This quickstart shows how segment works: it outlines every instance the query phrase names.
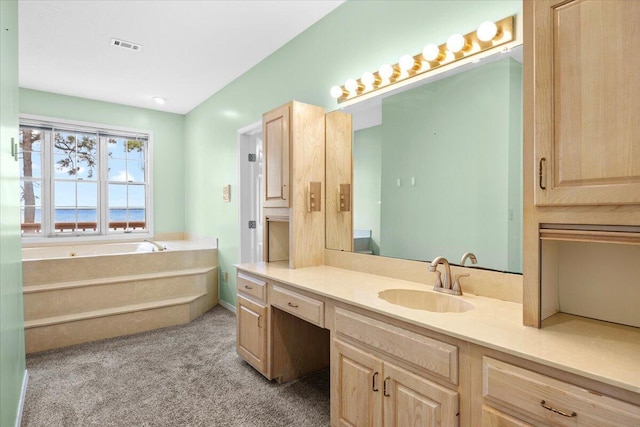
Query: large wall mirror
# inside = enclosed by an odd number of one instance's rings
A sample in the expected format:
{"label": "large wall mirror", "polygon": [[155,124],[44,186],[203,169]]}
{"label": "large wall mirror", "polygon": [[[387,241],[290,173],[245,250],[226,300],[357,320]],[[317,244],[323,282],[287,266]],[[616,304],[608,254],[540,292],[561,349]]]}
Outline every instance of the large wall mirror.
{"label": "large wall mirror", "polygon": [[381,95],[347,107],[343,111],[353,114],[353,209],[354,251],[375,255],[425,261],[444,255],[451,263],[458,264],[464,252],[473,252],[478,258],[477,266],[494,270],[522,273],[522,51],[519,45],[507,52],[496,53],[477,62],[466,64],[398,92]]}

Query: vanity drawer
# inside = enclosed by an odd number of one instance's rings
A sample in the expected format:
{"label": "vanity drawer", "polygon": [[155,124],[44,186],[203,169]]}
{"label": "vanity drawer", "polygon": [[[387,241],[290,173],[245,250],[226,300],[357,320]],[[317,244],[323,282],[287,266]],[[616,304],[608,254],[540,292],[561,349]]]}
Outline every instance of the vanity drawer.
{"label": "vanity drawer", "polygon": [[640,425],[640,407],[589,391],[585,389],[503,362],[485,356],[483,360],[483,396],[487,399],[502,404],[510,409],[553,426],[572,426],[615,427]]}
{"label": "vanity drawer", "polygon": [[291,290],[273,284],[270,293],[270,301],[271,305],[294,315],[311,323],[324,328],[324,303]]}
{"label": "vanity drawer", "polygon": [[237,290],[239,293],[252,296],[259,300],[263,302],[266,300],[266,281],[259,279],[255,277],[244,274],[245,273],[237,272]]}
{"label": "vanity drawer", "polygon": [[335,329],[337,333],[358,341],[410,364],[421,370],[428,372],[453,384],[458,385],[458,347],[453,345],[365,316],[336,307],[335,314]]}

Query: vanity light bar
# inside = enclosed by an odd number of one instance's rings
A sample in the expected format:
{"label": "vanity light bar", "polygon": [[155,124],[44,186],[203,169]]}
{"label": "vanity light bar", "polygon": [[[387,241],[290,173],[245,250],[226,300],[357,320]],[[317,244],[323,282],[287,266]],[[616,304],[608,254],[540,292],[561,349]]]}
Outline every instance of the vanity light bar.
{"label": "vanity light bar", "polygon": [[428,44],[421,53],[413,56],[407,55],[402,56],[396,65],[383,64],[377,72],[365,72],[360,79],[348,79],[343,86],[333,86],[329,93],[341,103],[392,85],[399,82],[411,79],[463,59],[508,43],[514,40],[514,15],[495,22],[488,21],[481,24],[478,29],[465,35],[457,34],[451,35],[446,42],[440,45]]}

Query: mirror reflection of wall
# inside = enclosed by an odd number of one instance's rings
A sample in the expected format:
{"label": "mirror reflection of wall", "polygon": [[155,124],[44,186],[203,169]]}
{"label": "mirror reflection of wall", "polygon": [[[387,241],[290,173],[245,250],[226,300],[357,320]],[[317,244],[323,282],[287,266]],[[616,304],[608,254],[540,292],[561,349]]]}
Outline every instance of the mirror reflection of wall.
{"label": "mirror reflection of wall", "polygon": [[[522,272],[522,64],[511,57],[500,59],[404,92],[384,98],[381,102],[381,118],[371,120],[375,125],[354,132],[354,250],[385,256],[417,260],[431,260],[440,255],[447,257],[451,263],[458,263],[463,253],[470,251],[478,256],[478,266],[502,271]],[[371,235],[369,244],[364,246],[358,237]]]}

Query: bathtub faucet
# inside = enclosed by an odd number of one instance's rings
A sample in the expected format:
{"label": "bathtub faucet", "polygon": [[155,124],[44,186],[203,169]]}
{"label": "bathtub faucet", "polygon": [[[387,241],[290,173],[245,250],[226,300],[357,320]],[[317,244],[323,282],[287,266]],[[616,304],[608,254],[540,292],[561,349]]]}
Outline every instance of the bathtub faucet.
{"label": "bathtub faucet", "polygon": [[165,249],[165,247],[161,244],[154,241],[148,239],[144,239],[145,242],[148,242],[155,246],[155,248],[159,251],[164,251]]}

